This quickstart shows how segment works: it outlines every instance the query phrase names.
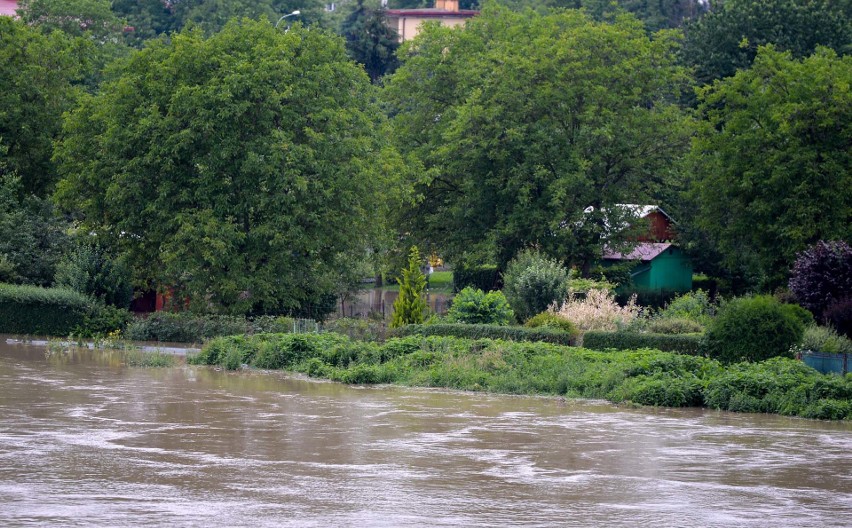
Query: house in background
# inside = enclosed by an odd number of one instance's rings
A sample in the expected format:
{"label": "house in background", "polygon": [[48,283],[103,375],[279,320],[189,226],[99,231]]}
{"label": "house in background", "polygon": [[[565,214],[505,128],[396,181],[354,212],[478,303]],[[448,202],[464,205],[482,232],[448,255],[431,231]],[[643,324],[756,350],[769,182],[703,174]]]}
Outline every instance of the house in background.
{"label": "house in background", "polygon": [[18,7],[18,3],[17,0],[0,0],[0,15],[11,16],[16,16],[16,11]]}
{"label": "house in background", "polygon": [[674,242],[675,236],[674,221],[665,211],[653,205],[618,204],[619,208],[627,209],[640,221],[647,222],[647,227],[633,237],[637,243],[631,251],[618,251],[605,247],[601,258],[603,266],[612,266],[627,262],[635,262],[631,275],[634,289],[639,292],[660,293],[685,292],[691,290],[693,270],[691,261]]}
{"label": "house in background", "polygon": [[479,14],[479,11],[471,10],[459,10],[459,0],[436,0],[435,8],[405,9],[390,9],[385,11],[387,23],[391,28],[397,31],[400,41],[412,40],[419,32],[420,25],[425,22],[436,21],[445,26],[459,26],[464,24],[466,20]]}

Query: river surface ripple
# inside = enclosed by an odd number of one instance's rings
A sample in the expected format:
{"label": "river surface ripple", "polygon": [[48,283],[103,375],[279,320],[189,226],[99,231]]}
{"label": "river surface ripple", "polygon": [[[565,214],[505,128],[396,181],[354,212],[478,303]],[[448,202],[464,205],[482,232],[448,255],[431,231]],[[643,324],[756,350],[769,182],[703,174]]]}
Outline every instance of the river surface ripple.
{"label": "river surface ripple", "polygon": [[167,369],[125,368],[118,357],[89,350],[47,359],[44,347],[0,343],[0,526],[402,526],[406,525],[453,526],[852,526],[852,424],[698,410],[629,409],[598,402],[500,396],[385,387],[364,388],[292,378],[276,373],[229,373],[184,366]]}

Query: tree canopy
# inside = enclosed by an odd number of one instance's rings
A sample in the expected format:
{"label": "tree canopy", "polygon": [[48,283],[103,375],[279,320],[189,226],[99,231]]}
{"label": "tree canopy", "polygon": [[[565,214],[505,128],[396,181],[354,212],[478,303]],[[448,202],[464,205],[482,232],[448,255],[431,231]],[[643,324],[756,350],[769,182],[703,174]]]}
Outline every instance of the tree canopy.
{"label": "tree canopy", "polygon": [[747,269],[766,286],[783,284],[797,253],[821,239],[851,240],[852,236],[852,63],[852,57],[839,58],[831,49],[820,48],[813,56],[799,60],[770,46],[760,49],[752,68],[700,90],[699,96],[702,124],[690,155],[693,178],[692,194],[696,224],[717,247],[729,267]]}
{"label": "tree canopy", "polygon": [[381,112],[374,106],[372,88],[365,73],[347,58],[341,39],[296,24],[286,34],[267,22],[231,21],[221,32],[206,38],[200,30],[187,30],[166,41],[154,41],[122,63],[97,95],[85,97],[78,108],[68,116],[57,152],[63,178],[56,197],[68,211],[80,216],[82,225],[134,267],[137,282],[188,295],[197,309],[237,313],[298,311],[333,289],[337,270],[346,255],[362,253],[382,225],[382,214],[392,202],[399,166],[393,153],[383,144]]}
{"label": "tree canopy", "polygon": [[811,55],[819,45],[829,47],[840,53],[852,52],[852,0],[726,0],[714,3],[711,12],[697,19],[686,27],[686,37],[683,54],[687,63],[695,66],[697,79],[701,85],[732,75],[739,69],[748,68],[756,56],[759,47],[770,43],[775,45],[777,49],[790,51],[796,59]]}
{"label": "tree canopy", "polygon": [[355,8],[342,23],[341,32],[346,41],[346,47],[351,57],[357,62],[363,64],[373,83],[386,74],[391,73],[397,66],[396,52],[399,47],[398,34],[387,25],[383,10],[369,7],[364,5],[364,0],[358,0]]}
{"label": "tree canopy", "polygon": [[[385,95],[399,148],[422,162],[425,181],[417,188],[423,200],[408,212],[403,229],[437,245],[444,256],[455,262],[470,254],[489,255],[503,266],[522,248],[532,245],[563,261],[586,262],[599,256],[607,222],[607,208],[619,203],[646,203],[672,176],[673,162],[688,148],[688,122],[673,100],[689,75],[675,63],[675,34],[661,33],[650,39],[641,23],[627,14],[610,23],[597,23],[580,11],[565,11],[547,15],[513,13],[500,7],[489,7],[468,23],[466,31],[428,25],[418,38],[402,47],[400,68],[390,80]],[[616,243],[616,232],[608,242]]]}

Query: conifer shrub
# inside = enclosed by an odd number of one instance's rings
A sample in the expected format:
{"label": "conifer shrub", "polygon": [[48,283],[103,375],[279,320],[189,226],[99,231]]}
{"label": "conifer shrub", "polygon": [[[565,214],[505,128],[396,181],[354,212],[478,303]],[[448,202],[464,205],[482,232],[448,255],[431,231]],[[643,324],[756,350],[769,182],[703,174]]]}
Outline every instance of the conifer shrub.
{"label": "conifer shrub", "polygon": [[514,319],[514,314],[505,297],[501,291],[492,291],[486,294],[480,289],[468,287],[462,290],[453,298],[451,306],[447,314],[447,320],[450,322],[470,324],[492,324],[502,326],[509,325]]}
{"label": "conifer shrub", "polygon": [[412,246],[409,256],[408,267],[402,272],[402,276],[398,281],[400,288],[399,295],[393,305],[394,310],[390,327],[395,328],[410,324],[423,324],[428,310],[424,296],[426,289],[426,279],[420,268],[421,260],[419,252],[416,246]]}
{"label": "conifer shrub", "polygon": [[580,334],[576,327],[572,322],[549,311],[545,311],[530,318],[524,325],[526,328],[550,328],[563,331],[575,335]]}
{"label": "conifer shrub", "polygon": [[704,331],[704,327],[699,323],[691,319],[681,318],[654,318],[648,322],[647,328],[649,332],[661,334],[687,334],[700,333]]}
{"label": "conifer shrub", "polygon": [[775,357],[793,357],[793,347],[799,344],[804,334],[805,326],[803,313],[792,305],[782,304],[773,297],[764,295],[734,299],[721,307],[717,316],[708,329],[706,335],[706,351],[710,356],[724,363],[734,363],[742,361],[756,362]]}

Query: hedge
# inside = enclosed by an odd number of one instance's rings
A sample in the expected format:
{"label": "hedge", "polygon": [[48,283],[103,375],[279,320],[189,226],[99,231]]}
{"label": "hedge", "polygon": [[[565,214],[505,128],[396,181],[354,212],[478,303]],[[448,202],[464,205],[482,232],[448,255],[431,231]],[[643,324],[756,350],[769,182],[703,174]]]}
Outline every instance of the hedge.
{"label": "hedge", "polygon": [[433,325],[409,325],[393,330],[391,335],[397,337],[414,335],[427,336],[448,336],[472,339],[498,339],[514,341],[521,341],[542,342],[570,346],[576,346],[578,334],[551,328],[542,327],[536,328],[528,328],[516,326],[507,326],[468,324],[435,324]]}
{"label": "hedge", "polygon": [[619,350],[630,350],[648,348],[690,355],[703,355],[703,334],[663,334],[628,332],[617,332],[589,331],[583,335],[583,347],[594,350],[614,349]]}
{"label": "hedge", "polygon": [[83,336],[89,336],[95,333],[104,333],[121,328],[130,317],[128,311],[102,305],[84,294],[63,288],[47,288],[25,285],[0,284],[0,333],[35,335],[66,336],[72,333]]}
{"label": "hedge", "polygon": [[221,336],[270,332],[284,333],[293,331],[294,319],[284,317],[262,316],[250,319],[241,316],[209,315],[186,313],[157,312],[143,319],[138,319],[130,324],[125,331],[125,337],[131,340],[169,342],[199,343],[208,339]]}

